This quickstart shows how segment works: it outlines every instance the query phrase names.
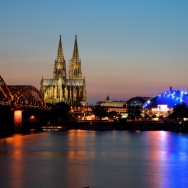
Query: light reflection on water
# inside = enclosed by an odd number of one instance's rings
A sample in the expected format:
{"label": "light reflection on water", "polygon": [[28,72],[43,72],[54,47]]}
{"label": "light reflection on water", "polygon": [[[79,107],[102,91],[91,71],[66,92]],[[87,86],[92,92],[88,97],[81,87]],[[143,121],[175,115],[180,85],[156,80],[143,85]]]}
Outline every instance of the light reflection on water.
{"label": "light reflection on water", "polygon": [[188,187],[188,135],[162,131],[128,132],[130,131],[97,131],[71,130],[63,132],[47,132],[29,135],[19,135],[17,134],[12,137],[0,139],[0,183],[2,188],[31,188],[35,187],[46,188],[56,187],[73,188],[77,187],[81,188],[88,185],[92,188],[105,188],[128,187],[159,188]]}

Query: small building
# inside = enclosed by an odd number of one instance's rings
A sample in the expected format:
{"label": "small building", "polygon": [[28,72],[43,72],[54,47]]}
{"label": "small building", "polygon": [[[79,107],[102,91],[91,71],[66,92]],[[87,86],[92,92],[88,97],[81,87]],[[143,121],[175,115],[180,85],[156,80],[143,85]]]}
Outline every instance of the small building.
{"label": "small building", "polygon": [[126,102],[127,101],[121,101],[123,100],[117,101],[111,101],[109,96],[107,94],[106,100],[104,101],[99,101],[95,104],[98,105],[103,106],[107,108],[108,112],[110,112],[114,111],[118,113],[125,113],[127,111],[125,106]]}

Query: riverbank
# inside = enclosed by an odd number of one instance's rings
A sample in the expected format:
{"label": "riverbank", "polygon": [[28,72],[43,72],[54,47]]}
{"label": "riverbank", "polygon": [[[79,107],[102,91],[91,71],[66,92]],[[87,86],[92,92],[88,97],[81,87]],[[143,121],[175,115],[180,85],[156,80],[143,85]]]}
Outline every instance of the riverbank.
{"label": "riverbank", "polygon": [[163,130],[163,131],[184,132],[188,132],[188,123],[180,124],[173,122],[144,121],[130,122],[119,122],[99,121],[66,121],[60,123],[60,122],[56,124],[52,124],[42,125],[37,122],[37,123],[32,122],[28,123],[24,123],[20,130],[15,129],[11,129],[11,132],[9,129],[5,130],[5,128],[3,132],[0,132],[0,138],[6,137],[10,136],[15,133],[28,134],[32,132],[51,131],[64,131],[73,129],[78,130],[78,129],[83,130],[104,131],[120,130],[135,131],[159,131]]}
{"label": "riverbank", "polygon": [[171,131],[184,132],[188,132],[188,124],[178,124],[175,122],[157,122],[151,121],[127,122],[118,122],[100,121],[75,121],[71,122],[61,122],[60,124],[56,125],[46,125],[41,127],[41,129],[45,131],[48,130],[54,131],[61,130],[79,129],[84,130],[93,130],[100,131],[119,130],[138,130],[143,131],[158,130]]}

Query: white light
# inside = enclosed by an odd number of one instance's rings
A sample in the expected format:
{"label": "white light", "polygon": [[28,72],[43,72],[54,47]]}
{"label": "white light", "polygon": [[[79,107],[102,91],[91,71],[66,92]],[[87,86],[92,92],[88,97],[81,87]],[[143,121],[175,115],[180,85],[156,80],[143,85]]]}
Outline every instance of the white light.
{"label": "white light", "polygon": [[168,110],[168,106],[166,105],[159,105],[157,106],[158,110],[163,111],[167,111]]}

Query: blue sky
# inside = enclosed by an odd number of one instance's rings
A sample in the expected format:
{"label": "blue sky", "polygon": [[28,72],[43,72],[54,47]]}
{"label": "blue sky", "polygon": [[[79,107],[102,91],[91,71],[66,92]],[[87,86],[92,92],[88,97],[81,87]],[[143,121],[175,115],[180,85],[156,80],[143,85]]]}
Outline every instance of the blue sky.
{"label": "blue sky", "polygon": [[31,84],[38,88],[40,83],[41,77],[48,78],[52,78],[54,62],[56,57],[59,37],[60,33],[62,36],[63,50],[67,65],[69,60],[72,56],[74,40],[74,35],[78,34],[78,44],[80,56],[82,63],[82,72],[86,78],[88,97],[90,103],[105,99],[108,94],[112,100],[127,100],[131,97],[138,96],[153,96],[169,88],[170,84],[176,89],[183,89],[188,91],[187,75],[188,65],[188,0],[77,0],[16,0],[1,0],[0,13],[0,23],[1,27],[0,34],[0,73],[8,84]]}

